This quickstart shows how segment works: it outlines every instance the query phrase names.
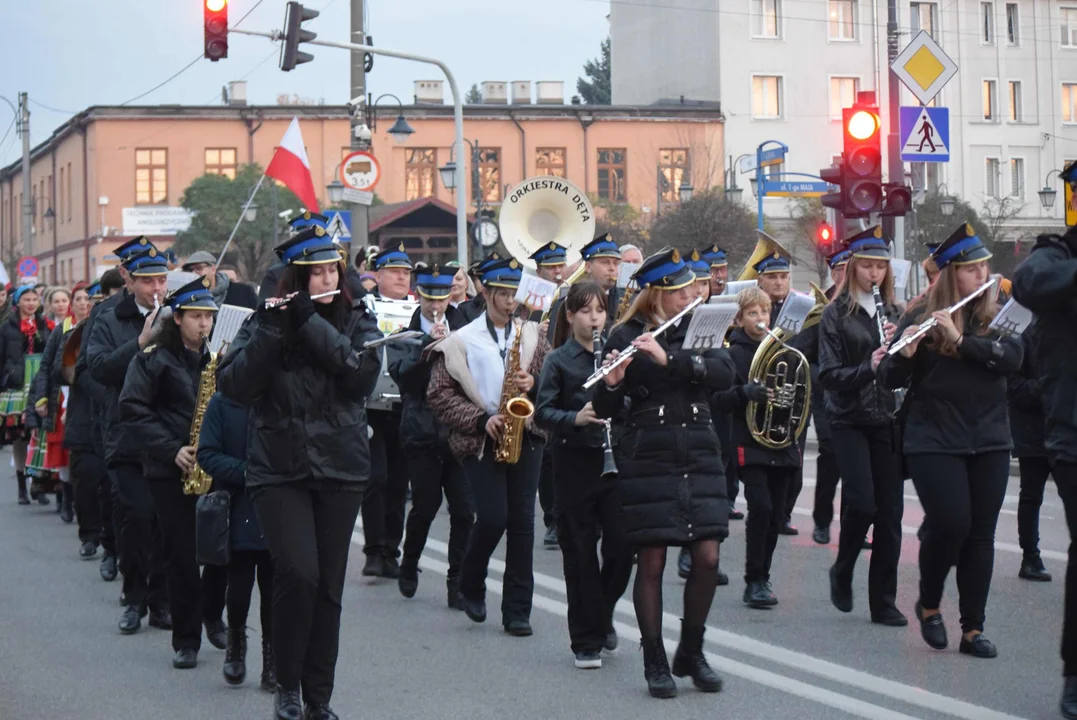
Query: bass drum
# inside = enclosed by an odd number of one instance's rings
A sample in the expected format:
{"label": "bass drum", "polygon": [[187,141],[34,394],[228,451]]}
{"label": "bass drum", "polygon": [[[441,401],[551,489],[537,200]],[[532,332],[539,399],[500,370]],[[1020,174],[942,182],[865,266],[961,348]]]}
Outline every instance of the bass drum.
{"label": "bass drum", "polygon": [[[419,307],[419,302],[411,300],[392,300],[375,298],[371,295],[367,295],[363,298],[369,308],[376,316],[380,330],[387,336],[408,328],[415,310]],[[391,411],[401,403],[400,391],[388,371],[390,357],[393,351],[390,344],[379,349],[381,369],[375,389],[367,403],[367,410]]]}

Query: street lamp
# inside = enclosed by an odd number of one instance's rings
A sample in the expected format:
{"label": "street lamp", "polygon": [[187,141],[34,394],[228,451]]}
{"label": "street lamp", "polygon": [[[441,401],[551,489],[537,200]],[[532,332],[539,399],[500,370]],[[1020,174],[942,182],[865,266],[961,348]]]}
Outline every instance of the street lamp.
{"label": "street lamp", "polygon": [[334,180],[327,185],[327,189],[328,195],[331,205],[338,206],[343,200],[344,185],[339,180],[334,178]]}
{"label": "street lamp", "polygon": [[1049,172],[1045,180],[1045,185],[1043,189],[1038,192],[1042,207],[1049,212],[1053,207],[1057,196],[1057,191],[1050,186],[1050,179],[1052,174],[1061,173],[1057,168]]}
{"label": "street lamp", "polygon": [[734,203],[739,203],[743,193],[743,189],[738,186],[733,186],[731,187],[727,186],[724,191],[727,199]]}
{"label": "street lamp", "polygon": [[689,202],[692,198],[694,190],[693,186],[689,182],[687,178],[683,178],[681,184],[678,189],[679,197],[680,202],[684,203]]}
{"label": "street lamp", "polygon": [[253,223],[257,218],[257,210],[258,208],[256,203],[252,202],[247,205],[244,213],[244,217],[246,221]]}
{"label": "street lamp", "polygon": [[943,216],[947,217],[952,216],[956,204],[954,198],[949,194],[948,189],[945,183],[940,183],[937,187],[935,193],[940,196],[939,205]]}
{"label": "street lamp", "polygon": [[750,180],[751,187],[753,195],[757,196],[759,191],[758,186],[758,181],[756,177],[752,177]]}
{"label": "street lamp", "polygon": [[454,161],[450,160],[443,166],[439,167],[439,172],[443,186],[450,191],[455,191],[456,185],[456,165]]}
{"label": "street lamp", "polygon": [[400,112],[395,122],[388,132],[398,144],[404,143],[415,131],[409,124],[405,118],[403,112],[403,103],[394,95],[386,93],[380,96],[372,103],[368,103],[367,110],[367,125],[372,132],[376,130],[376,109],[379,102],[383,99],[387,97],[391,98],[396,101],[400,109]]}

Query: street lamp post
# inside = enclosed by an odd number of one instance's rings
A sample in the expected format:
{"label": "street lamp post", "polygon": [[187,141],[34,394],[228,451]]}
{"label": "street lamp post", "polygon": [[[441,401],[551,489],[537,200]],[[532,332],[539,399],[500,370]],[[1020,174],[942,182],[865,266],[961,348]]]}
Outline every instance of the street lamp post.
{"label": "street lamp post", "polygon": [[939,206],[943,216],[948,217],[952,216],[955,206],[955,202],[953,196],[949,194],[948,189],[945,183],[940,183],[935,192],[940,196]]}
{"label": "street lamp post", "polygon": [[[471,152],[472,188],[472,200],[475,206],[476,228],[483,217],[484,199],[481,184],[481,176],[479,171],[481,150],[477,139],[473,142],[465,138],[464,141],[468,146]],[[455,160],[455,146],[450,151],[450,159],[446,164],[438,168],[440,177],[445,188],[451,192],[455,193],[461,179],[458,174],[458,170]],[[478,254],[482,253],[481,244],[478,238],[473,238]],[[460,187],[462,197],[465,188]]]}
{"label": "street lamp post", "polygon": [[1050,179],[1052,174],[1061,174],[1061,170],[1053,169],[1046,175],[1044,188],[1038,192],[1042,206],[1046,211],[1051,211],[1055,203],[1057,192],[1054,188],[1050,186]]}

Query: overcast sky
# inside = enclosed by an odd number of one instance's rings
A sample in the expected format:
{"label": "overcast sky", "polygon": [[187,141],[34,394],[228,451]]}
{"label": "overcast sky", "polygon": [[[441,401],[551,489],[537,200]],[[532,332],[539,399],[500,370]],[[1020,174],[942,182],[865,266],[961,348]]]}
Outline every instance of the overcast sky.
{"label": "overcast sky", "polygon": [[[154,87],[203,53],[202,0],[24,0],[4,3],[5,39],[0,45],[0,95],[17,104],[18,91],[30,92],[33,145],[45,140],[59,124],[88,106],[121,104]],[[564,80],[566,97],[571,97],[585,61],[598,55],[600,42],[608,35],[607,0],[368,0],[368,30],[377,46],[428,55],[445,61],[461,85],[461,91],[484,80]],[[202,58],[175,79],[133,104],[219,104],[221,87],[231,80],[246,79],[251,104],[273,104],[281,92],[340,105],[349,99],[348,52],[329,48],[314,48],[315,60],[287,74],[277,68],[277,46],[265,39],[231,35],[228,59],[213,63]],[[406,103],[412,100],[414,79],[442,79],[437,67],[381,57],[368,77],[368,90],[376,95],[391,92]],[[348,41],[350,0],[313,0],[305,5],[321,10],[321,16],[307,24],[321,39]],[[260,30],[280,29],[286,0],[263,0],[239,27]],[[0,166],[18,158],[21,148],[13,130],[0,145]],[[258,0],[230,0],[229,20],[233,26]],[[13,119],[6,104],[0,101],[0,138]]]}

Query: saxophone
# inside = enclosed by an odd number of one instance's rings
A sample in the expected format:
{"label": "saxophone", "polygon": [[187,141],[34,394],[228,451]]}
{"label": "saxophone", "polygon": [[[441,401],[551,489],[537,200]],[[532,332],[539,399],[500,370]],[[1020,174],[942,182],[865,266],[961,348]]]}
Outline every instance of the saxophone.
{"label": "saxophone", "polygon": [[[210,352],[210,360],[201,372],[188,445],[197,448],[205,411],[216,389],[216,380],[215,375],[220,353],[214,354]],[[184,473],[182,478],[184,495],[205,495],[209,490],[212,483],[212,477],[205,472],[198,464],[197,459],[192,469]]]}
{"label": "saxophone", "polygon": [[521,453],[523,436],[526,420],[534,414],[534,405],[525,395],[519,394],[513,382],[514,375],[521,369],[520,352],[524,325],[522,321],[517,327],[516,334],[508,356],[508,363],[504,377],[503,386],[498,412],[504,420],[503,434],[494,449],[496,462],[508,464],[517,464]]}

